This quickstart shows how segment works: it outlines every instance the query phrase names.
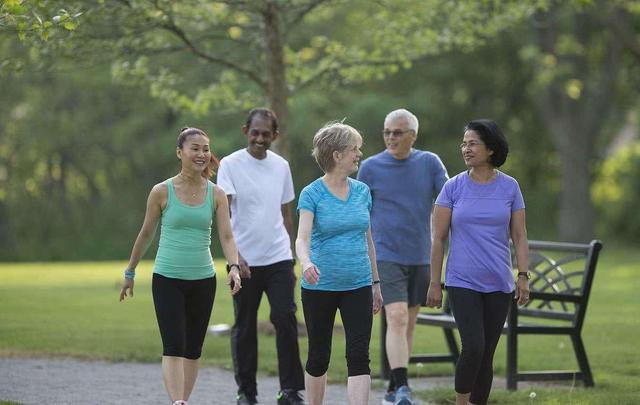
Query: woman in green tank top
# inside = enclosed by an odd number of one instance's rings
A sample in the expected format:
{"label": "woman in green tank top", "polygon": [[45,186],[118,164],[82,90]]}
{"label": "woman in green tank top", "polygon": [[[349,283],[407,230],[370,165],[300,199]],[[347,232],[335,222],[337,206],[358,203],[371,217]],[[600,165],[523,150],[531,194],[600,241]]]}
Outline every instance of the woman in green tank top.
{"label": "woman in green tank top", "polygon": [[163,344],[162,370],[166,389],[174,405],[186,404],[195,383],[201,351],[215,297],[216,281],[210,248],[212,223],[214,215],[224,255],[230,267],[227,281],[232,287],[232,294],[237,293],[241,287],[241,280],[239,276],[238,255],[231,228],[227,198],[223,190],[209,180],[218,164],[210,149],[209,138],[205,132],[196,128],[182,128],[178,137],[176,153],[181,163],[181,172],[175,176],[154,186],[149,194],[144,221],[133,247],[120,296],[120,301],[129,296],[133,297],[135,269],[154,237],[159,222],[161,226],[160,241],[154,267],[152,289],[155,309]]}

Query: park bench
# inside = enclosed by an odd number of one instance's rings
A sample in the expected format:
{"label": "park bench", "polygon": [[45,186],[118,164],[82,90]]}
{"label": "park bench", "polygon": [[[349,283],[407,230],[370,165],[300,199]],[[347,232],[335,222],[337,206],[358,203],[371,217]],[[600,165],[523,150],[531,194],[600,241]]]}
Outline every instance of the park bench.
{"label": "park bench", "polygon": [[[572,380],[582,380],[584,385],[588,387],[594,386],[594,382],[581,334],[598,258],[602,245],[601,241],[593,240],[588,244],[529,241],[530,300],[525,306],[519,306],[513,301],[502,333],[506,335],[506,385],[508,390],[516,390],[518,381]],[[523,334],[532,335],[568,335],[571,339],[579,370],[551,370],[518,372],[518,337]],[[459,355],[458,345],[454,332],[456,326],[446,292],[443,287],[444,301],[442,311],[437,313],[422,311],[418,314],[416,329],[421,325],[442,327],[449,352],[441,354],[411,354],[409,363],[453,362],[454,368]],[[381,325],[381,374],[385,379],[390,375],[385,346],[386,322],[383,313]]]}

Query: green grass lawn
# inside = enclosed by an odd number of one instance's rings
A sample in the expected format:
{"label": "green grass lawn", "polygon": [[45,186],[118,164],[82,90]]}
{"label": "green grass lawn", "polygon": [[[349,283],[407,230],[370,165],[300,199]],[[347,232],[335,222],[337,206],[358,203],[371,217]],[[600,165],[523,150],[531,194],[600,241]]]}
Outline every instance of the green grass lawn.
{"label": "green grass lawn", "polygon": [[[162,350],[154,314],[150,288],[152,262],[144,262],[139,266],[134,299],[119,303],[118,297],[124,262],[94,262],[90,263],[50,263],[0,264],[0,356],[71,356],[79,358],[124,361],[159,362]],[[580,384],[573,388],[568,383],[563,387],[540,385],[532,389],[522,389],[514,393],[505,391],[503,386],[495,386],[490,402],[497,404],[621,404],[634,403],[640,400],[640,346],[637,342],[640,331],[639,266],[640,250],[605,245],[599,264],[586,319],[583,336],[596,383],[594,389],[583,389]],[[569,338],[525,336],[520,338],[520,367],[527,370],[577,368]],[[204,364],[231,368],[229,337],[207,335],[202,359]],[[220,277],[211,323],[232,323],[233,313],[231,298],[223,278],[223,262],[216,262]],[[435,328],[418,327],[415,340],[415,352],[443,352],[445,348],[442,332]],[[262,373],[274,375],[277,371],[274,336],[266,332],[260,338],[260,369]],[[332,382],[345,381],[344,338],[337,330],[333,344],[333,355],[329,375]],[[451,364],[412,366],[409,371],[414,375],[450,375],[453,371]],[[417,393],[424,399],[441,404],[453,403],[453,387]],[[379,325],[376,317],[371,345],[372,370],[375,375],[379,369]],[[505,368],[504,338],[495,356],[495,373],[504,376]],[[259,319],[268,325],[268,306],[265,298]],[[306,358],[306,340],[303,336],[300,340],[302,358]],[[301,307],[297,314],[302,322]],[[535,398],[530,398],[530,392],[535,392]]]}

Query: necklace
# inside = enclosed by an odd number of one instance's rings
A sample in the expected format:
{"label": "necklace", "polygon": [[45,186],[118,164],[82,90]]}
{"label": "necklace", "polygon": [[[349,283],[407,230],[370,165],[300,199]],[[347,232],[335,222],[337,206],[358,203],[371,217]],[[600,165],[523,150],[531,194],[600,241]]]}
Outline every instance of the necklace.
{"label": "necklace", "polygon": [[[199,190],[200,186],[198,183],[198,187],[195,192],[191,193],[191,198],[195,199],[199,195],[200,189]],[[188,184],[189,183],[186,177],[181,172],[178,176],[182,178],[185,185],[185,189]]]}

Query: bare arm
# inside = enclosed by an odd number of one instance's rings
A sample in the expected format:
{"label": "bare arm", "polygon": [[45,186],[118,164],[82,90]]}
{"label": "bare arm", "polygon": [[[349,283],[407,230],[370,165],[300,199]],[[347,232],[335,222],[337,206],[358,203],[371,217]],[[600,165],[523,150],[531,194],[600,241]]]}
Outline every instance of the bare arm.
{"label": "bare arm", "polygon": [[285,228],[288,234],[291,241],[294,241],[294,234],[292,217],[291,210],[291,203],[281,204],[281,211]]}
{"label": "bare arm", "polygon": [[[166,185],[162,184],[158,184],[153,187],[148,196],[144,221],[140,231],[134,243],[127,268],[134,271],[135,269],[146,252],[155,235],[162,213],[162,207],[166,204],[167,196],[167,192]],[[125,279],[120,294],[120,302],[128,295],[133,297],[133,291],[134,283],[133,279]]]}
{"label": "bare arm", "polygon": [[[242,255],[238,249],[238,261],[233,263],[238,263],[240,267],[240,274],[241,278],[251,278],[251,272],[248,263]],[[233,198],[233,195],[226,195],[228,203],[229,211],[229,219],[232,215],[231,210],[231,206]]]}
{"label": "bare arm", "polygon": [[314,217],[313,213],[307,210],[301,209],[297,237],[295,245],[296,254],[301,265],[302,271],[302,275],[307,283],[315,285],[318,281],[321,273],[311,261],[310,256],[310,240]]}
{"label": "bare arm", "polygon": [[444,258],[444,247],[449,234],[452,212],[451,208],[435,205],[433,213],[433,217],[432,228],[433,238],[431,250],[431,279],[427,296],[427,306],[440,308],[442,304],[442,294],[441,285],[442,269]]}
{"label": "bare arm", "polygon": [[373,308],[374,314],[378,312],[382,307],[383,303],[383,299],[381,293],[379,280],[379,276],[377,268],[377,264],[375,246],[372,239],[371,231],[371,227],[369,226],[367,233],[368,255],[370,260],[372,272],[373,288]]}
{"label": "bare arm", "polygon": [[[520,272],[527,272],[529,268],[529,252],[526,227],[525,210],[523,209],[512,213],[510,224],[510,234],[514,245],[518,270]],[[528,279],[525,277],[518,277],[516,283],[516,290],[515,299],[517,299],[519,305],[523,305],[528,301],[529,291]]]}
{"label": "bare arm", "polygon": [[[229,264],[238,264],[238,251],[233,236],[230,219],[229,208],[227,197],[221,187],[215,186],[216,223],[221,244],[224,256]],[[232,267],[228,276],[228,283],[232,283],[232,294],[237,293],[241,287],[239,271],[236,267]]]}

